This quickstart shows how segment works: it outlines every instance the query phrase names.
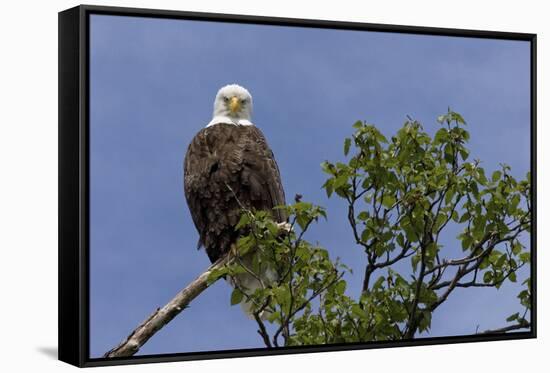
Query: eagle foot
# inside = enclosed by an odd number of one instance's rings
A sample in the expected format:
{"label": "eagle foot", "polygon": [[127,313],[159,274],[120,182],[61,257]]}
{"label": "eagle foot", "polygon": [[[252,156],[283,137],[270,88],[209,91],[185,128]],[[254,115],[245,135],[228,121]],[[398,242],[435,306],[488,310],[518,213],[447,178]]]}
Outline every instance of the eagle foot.
{"label": "eagle foot", "polygon": [[292,230],[292,225],[287,222],[283,222],[281,223],[277,223],[277,225],[281,234],[289,234]]}
{"label": "eagle foot", "polygon": [[238,254],[238,248],[236,244],[231,244],[229,252],[229,255],[233,256],[231,257],[236,257]]}

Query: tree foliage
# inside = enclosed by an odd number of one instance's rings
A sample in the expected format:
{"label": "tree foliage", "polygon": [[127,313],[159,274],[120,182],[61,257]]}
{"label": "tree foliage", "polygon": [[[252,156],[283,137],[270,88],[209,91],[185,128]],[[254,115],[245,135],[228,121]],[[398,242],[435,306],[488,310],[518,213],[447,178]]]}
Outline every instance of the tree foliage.
{"label": "tree foliage", "polygon": [[[214,278],[248,272],[261,280],[260,274],[269,267],[277,273],[276,280],[265,283],[253,293],[237,287],[231,296],[231,303],[251,302],[261,339],[269,347],[367,341],[410,339],[430,329],[433,312],[458,288],[490,287],[498,289],[507,281],[517,282],[517,270],[530,264],[530,248],[523,243],[531,228],[531,178],[529,173],[520,181],[512,177],[510,167],[504,164],[492,173],[486,173],[479,160],[470,160],[467,145],[470,136],[463,116],[450,110],[436,119],[440,127],[432,138],[418,121],[408,119],[397,133],[388,140],[374,125],[359,121],[353,125],[354,135],[344,140],[345,162],[322,162],[322,169],[328,176],[323,186],[328,196],[340,199],[347,207],[347,220],[357,248],[364,253],[366,265],[362,274],[362,291],[352,296],[346,292],[347,284],[343,277],[350,269],[330,257],[327,250],[304,239],[308,228],[319,219],[328,217],[324,208],[298,200],[294,204],[280,207],[287,210],[292,230],[284,235],[267,212],[244,211],[238,228],[248,227],[249,234],[240,238],[237,245],[236,260],[213,275]],[[528,313],[531,303],[530,279],[526,278],[519,294],[518,311],[506,319],[509,324],[503,331],[530,327]],[[444,245],[442,237],[452,225],[461,232],[451,244]],[[254,252],[252,265],[245,265],[241,259]],[[276,331],[269,333],[265,323],[274,323]]]}

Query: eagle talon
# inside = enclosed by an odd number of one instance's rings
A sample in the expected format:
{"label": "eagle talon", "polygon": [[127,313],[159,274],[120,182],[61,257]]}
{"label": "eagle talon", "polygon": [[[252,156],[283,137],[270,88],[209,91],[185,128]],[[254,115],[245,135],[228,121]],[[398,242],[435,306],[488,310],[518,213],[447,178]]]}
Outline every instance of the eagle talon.
{"label": "eagle talon", "polygon": [[238,254],[238,248],[236,244],[232,244],[230,247],[229,254],[234,257],[236,257]]}

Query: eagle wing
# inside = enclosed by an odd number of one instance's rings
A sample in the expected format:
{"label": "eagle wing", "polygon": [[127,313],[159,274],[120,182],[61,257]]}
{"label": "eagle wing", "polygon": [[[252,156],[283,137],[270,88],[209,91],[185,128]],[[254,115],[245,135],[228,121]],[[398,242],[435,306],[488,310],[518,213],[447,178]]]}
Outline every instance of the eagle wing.
{"label": "eagle wing", "polygon": [[[279,169],[273,153],[260,129],[254,126],[248,126],[247,130],[251,135],[246,141],[253,143],[250,147],[251,151],[245,152],[243,168],[245,172],[241,178],[244,184],[249,183],[253,202],[256,196],[261,196],[258,205],[259,209],[272,211],[275,220],[279,222],[283,222],[287,220],[286,212],[280,209],[273,209],[273,207],[285,204],[285,196]],[[260,156],[254,154],[257,150]]]}
{"label": "eagle wing", "polygon": [[199,246],[204,246],[211,260],[214,261],[230,249],[231,244],[235,242],[239,234],[234,228],[239,220],[242,208],[270,211],[277,222],[285,222],[287,218],[285,211],[272,207],[285,204],[285,197],[279,170],[272,151],[261,131],[256,126],[238,126],[230,124],[217,124],[203,129],[193,138],[186,153],[184,165],[184,185],[186,199],[195,225],[200,235]]}

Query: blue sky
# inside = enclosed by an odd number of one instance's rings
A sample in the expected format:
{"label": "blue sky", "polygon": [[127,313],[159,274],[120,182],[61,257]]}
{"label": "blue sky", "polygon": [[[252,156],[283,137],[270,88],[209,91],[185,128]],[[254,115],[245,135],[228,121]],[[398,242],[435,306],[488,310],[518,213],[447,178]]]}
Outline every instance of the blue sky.
{"label": "blue sky", "polygon": [[[211,120],[213,99],[220,86],[235,82],[248,88],[254,98],[253,122],[264,132],[279,164],[288,202],[298,192],[308,201],[327,207],[329,219],[312,228],[308,240],[319,242],[358,274],[348,277],[348,294],[359,295],[365,259],[361,250],[353,245],[342,200],[328,199],[321,187],[325,179],[318,165],[324,160],[341,160],[343,139],[351,134],[351,126],[358,118],[375,124],[388,136],[402,126],[407,114],[422,122],[430,134],[439,128],[434,119],[450,107],[467,118],[472,158],[480,158],[489,174],[502,162],[509,164],[514,175],[522,178],[529,169],[530,58],[528,42],[222,23],[95,15],[91,17],[90,58],[90,357],[98,357],[118,343],[155,309],[163,305],[210,264],[205,252],[195,250],[198,238],[183,195],[183,158],[191,138]],[[138,354],[154,354],[263,347],[255,323],[247,318],[238,306],[229,306],[231,288],[221,280],[208,289],[185,311],[144,345]],[[504,325],[504,318],[519,309],[516,287],[507,284],[498,291],[483,289],[458,289],[434,315],[429,336],[461,335]],[[442,238],[449,247],[456,246],[455,231]],[[522,271],[519,283],[528,274]]]}

